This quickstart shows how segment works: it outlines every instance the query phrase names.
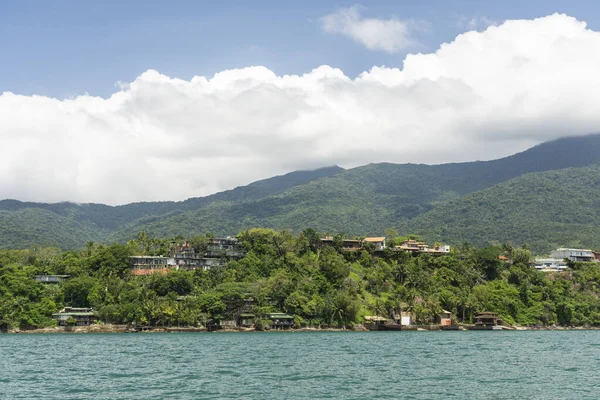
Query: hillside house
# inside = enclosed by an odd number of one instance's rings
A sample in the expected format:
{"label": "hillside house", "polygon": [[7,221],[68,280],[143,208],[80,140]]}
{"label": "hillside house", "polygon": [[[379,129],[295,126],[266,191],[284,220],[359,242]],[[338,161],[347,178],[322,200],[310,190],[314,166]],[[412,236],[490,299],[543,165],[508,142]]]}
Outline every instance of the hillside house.
{"label": "hillside house", "polygon": [[386,238],[384,237],[367,237],[363,239],[363,243],[370,243],[374,245],[375,252],[376,251],[383,251],[386,247]]}
{"label": "hillside house", "polygon": [[[361,249],[361,241],[353,239],[342,239],[342,250],[347,251],[357,251]],[[335,242],[335,238],[331,236],[327,236],[320,239],[322,245],[328,245],[333,246]]]}
{"label": "hillside house", "polygon": [[532,264],[538,271],[547,272],[558,272],[567,270],[568,268],[567,264],[564,259],[552,258],[536,258]]}
{"label": "hillside house", "polygon": [[575,262],[592,262],[596,261],[594,254],[592,251],[593,250],[585,249],[559,248],[552,251],[551,254],[551,258],[558,259],[566,259]]}
{"label": "hillside house", "polygon": [[434,255],[442,255],[450,253],[450,246],[446,245],[435,245],[432,249],[424,242],[420,242],[412,239],[404,242],[394,248],[395,250],[400,251],[404,251],[414,253],[430,253]]}
{"label": "hillside house", "polygon": [[36,281],[45,284],[59,284],[63,282],[71,276],[69,275],[36,275],[35,278]]}
{"label": "hillside house", "polygon": [[133,275],[143,276],[144,275],[149,275],[156,273],[165,274],[172,270],[178,269],[174,258],[159,256],[130,256],[130,267]]}
{"label": "hillside house", "polygon": [[204,257],[211,258],[225,257],[232,258],[241,258],[245,256],[244,248],[240,240],[236,238],[229,237],[225,238],[210,238],[208,242],[207,251]]}
{"label": "hillside house", "polygon": [[397,246],[395,246],[395,249],[400,250],[406,251],[408,252],[419,253],[428,251],[429,249],[427,244],[423,242],[419,242],[411,239],[411,240],[404,241],[404,242]]}

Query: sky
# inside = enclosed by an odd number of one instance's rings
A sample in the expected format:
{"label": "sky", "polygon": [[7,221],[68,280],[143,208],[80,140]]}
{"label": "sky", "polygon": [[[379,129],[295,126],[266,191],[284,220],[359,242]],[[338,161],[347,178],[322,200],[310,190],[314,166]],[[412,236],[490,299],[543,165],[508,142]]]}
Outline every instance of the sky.
{"label": "sky", "polygon": [[558,137],[600,132],[600,51],[600,6],[593,1],[397,1],[292,1],[116,1],[88,2],[64,0],[59,2],[25,1],[0,3],[0,150],[0,197],[43,202],[97,202],[115,205],[139,201],[178,200],[210,194],[295,170],[337,165],[347,168],[378,162],[431,164],[492,159],[506,156]]}

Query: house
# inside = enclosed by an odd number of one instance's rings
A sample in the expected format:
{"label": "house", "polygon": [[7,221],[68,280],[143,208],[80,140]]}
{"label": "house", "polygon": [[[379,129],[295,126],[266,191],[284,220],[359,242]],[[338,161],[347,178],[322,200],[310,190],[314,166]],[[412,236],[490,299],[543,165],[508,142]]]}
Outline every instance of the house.
{"label": "house", "polygon": [[502,320],[498,317],[497,313],[489,312],[484,312],[476,314],[475,319],[475,325],[482,326],[495,326],[502,325]]}
{"label": "house", "polygon": [[269,313],[265,317],[271,321],[270,325],[271,329],[288,329],[294,326],[294,317],[290,315],[283,313]]}
{"label": "house", "polygon": [[404,251],[414,253],[429,253],[435,255],[443,255],[447,254],[451,252],[450,246],[446,245],[442,245],[436,244],[433,248],[429,248],[429,246],[424,242],[420,242],[412,239],[405,241],[398,246],[395,246],[394,250],[400,251]]}
{"label": "house", "polygon": [[593,250],[585,249],[559,248],[552,251],[551,254],[551,258],[558,259],[566,259],[575,262],[592,262],[596,261],[594,254],[592,251]]}
{"label": "house", "polygon": [[247,313],[246,312],[239,314],[239,315],[237,319],[238,326],[246,328],[252,327],[254,324],[255,314],[251,313]]}
{"label": "house", "polygon": [[567,270],[568,268],[567,264],[564,259],[552,258],[536,258],[532,264],[538,271],[547,272],[558,272]]}
{"label": "house", "polygon": [[400,319],[400,325],[411,325],[412,321],[412,312],[401,312]]}
{"label": "house", "polygon": [[58,321],[58,326],[68,326],[72,325],[79,326],[88,326],[92,324],[97,321],[97,317],[93,309],[89,308],[84,308],[66,307],[56,313],[52,314],[52,318]]}
{"label": "house", "polygon": [[363,243],[371,243],[374,245],[375,251],[382,251],[386,248],[385,237],[367,237],[363,239]]}
{"label": "house", "polygon": [[181,270],[191,271],[199,269],[206,271],[213,267],[225,266],[225,261],[220,258],[191,257],[187,257],[185,258],[175,258],[177,266],[177,269],[183,269]]}
{"label": "house", "polygon": [[441,326],[451,326],[452,324],[451,312],[444,310],[443,309],[439,316]]}
{"label": "house", "polygon": [[241,258],[245,256],[245,252],[242,244],[240,240],[234,237],[229,237],[225,238],[210,238],[208,241],[207,251],[204,256],[210,258],[224,257],[233,258]]}
{"label": "house", "polygon": [[36,281],[41,283],[48,284],[59,284],[63,282],[71,276],[69,275],[36,275],[35,278]]}
{"label": "house", "polygon": [[450,253],[451,249],[449,245],[445,245],[435,244],[433,248],[429,249],[429,252],[435,254],[442,255]]}
{"label": "house", "polygon": [[133,275],[149,275],[156,273],[165,274],[172,270],[178,269],[174,258],[159,256],[129,256],[131,270]]}
{"label": "house", "polygon": [[[193,247],[187,242],[176,250],[174,256],[178,269],[190,271],[201,269],[205,271],[215,267],[224,266],[226,263],[225,257],[236,257],[241,255],[237,250],[230,250],[235,246],[242,246],[237,239],[227,239],[209,239],[209,242],[206,253],[197,253]],[[245,255],[242,251],[241,256]],[[224,244],[220,243],[225,240]]]}
{"label": "house", "polygon": [[409,252],[418,253],[425,252],[429,250],[428,246],[427,244],[423,242],[419,242],[411,239],[403,242],[399,246],[395,246],[396,251],[397,250],[401,250]]}
{"label": "house", "polygon": [[[348,239],[341,239],[342,243],[342,250],[347,251],[357,251],[361,249],[361,242],[360,240]],[[335,242],[335,239],[331,236],[327,236],[320,239],[321,240],[321,244],[333,246]]]}

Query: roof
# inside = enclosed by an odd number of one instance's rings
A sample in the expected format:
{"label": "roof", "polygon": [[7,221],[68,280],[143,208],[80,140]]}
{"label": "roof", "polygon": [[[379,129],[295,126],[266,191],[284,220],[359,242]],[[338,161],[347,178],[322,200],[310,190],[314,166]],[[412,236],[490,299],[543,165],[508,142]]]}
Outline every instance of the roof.
{"label": "roof", "polygon": [[363,241],[368,242],[377,242],[384,241],[385,239],[385,237],[367,237],[363,239]]}
{"label": "roof", "polygon": [[477,313],[475,316],[475,318],[484,317],[497,317],[498,315],[497,313],[493,312],[480,312],[482,313]]}
{"label": "roof", "polygon": [[386,321],[387,319],[383,317],[379,316],[364,316],[364,320],[367,321]]}
{"label": "roof", "polygon": [[63,313],[53,313],[52,316],[68,317],[71,316],[94,316],[95,314],[95,312],[67,312]]}
{"label": "roof", "polygon": [[294,317],[290,315],[283,313],[271,313],[267,315],[269,318],[270,319],[293,319]]}

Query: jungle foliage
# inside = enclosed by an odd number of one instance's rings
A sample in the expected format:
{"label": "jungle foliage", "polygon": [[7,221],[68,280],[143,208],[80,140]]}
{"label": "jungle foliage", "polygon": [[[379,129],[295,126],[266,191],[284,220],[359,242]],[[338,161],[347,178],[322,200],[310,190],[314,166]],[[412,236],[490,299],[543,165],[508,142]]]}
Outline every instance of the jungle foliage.
{"label": "jungle foliage", "polygon": [[[285,312],[294,315],[296,326],[349,326],[361,322],[364,315],[392,316],[402,311],[411,311],[417,323],[433,323],[442,310],[450,310],[457,322],[471,322],[475,312],[496,311],[506,322],[527,325],[600,326],[600,269],[597,264],[575,264],[565,273],[542,273],[527,265],[531,253],[526,248],[514,248],[508,245],[478,248],[465,244],[445,256],[418,255],[388,250],[376,255],[371,247],[355,252],[348,252],[320,244],[318,233],[309,228],[299,234],[260,228],[243,231],[238,235],[248,252],[244,258],[228,261],[226,265],[205,271],[174,271],[165,275],[135,276],[130,273],[128,257],[132,255],[166,255],[182,242],[184,238],[156,239],[144,233],[125,244],[115,243],[108,245],[90,242],[82,250],[65,252],[52,248],[0,251],[0,329],[19,328],[24,329],[53,326],[52,314],[66,305],[77,307],[93,307],[104,323],[156,326],[202,326],[211,320],[234,319],[243,311],[245,299],[254,298],[257,320],[271,312]],[[34,281],[36,274],[70,275],[69,279],[60,285],[44,284]],[[190,239],[195,245],[202,246],[207,237],[201,235]],[[514,261],[506,263],[497,258],[503,254]]]}

